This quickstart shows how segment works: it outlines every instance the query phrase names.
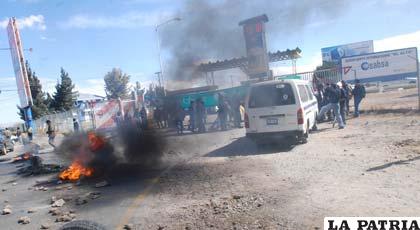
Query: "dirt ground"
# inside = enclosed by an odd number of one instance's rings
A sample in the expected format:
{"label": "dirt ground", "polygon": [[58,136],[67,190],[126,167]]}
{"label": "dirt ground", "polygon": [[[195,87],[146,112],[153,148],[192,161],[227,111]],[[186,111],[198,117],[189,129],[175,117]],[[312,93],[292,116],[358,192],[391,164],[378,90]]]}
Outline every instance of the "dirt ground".
{"label": "dirt ground", "polygon": [[407,90],[368,95],[361,107],[369,111],[359,118],[348,120],[348,126],[343,130],[337,130],[328,123],[322,123],[318,132],[312,134],[308,143],[292,147],[270,146],[259,148],[245,138],[243,130],[230,131],[229,143],[202,156],[191,159],[187,164],[180,165],[162,176],[154,192],[133,217],[137,222],[140,229],[152,228],[181,229],[321,229],[325,216],[416,216],[420,211],[419,204],[420,196],[417,192],[420,188],[420,180],[417,176],[420,171],[420,120],[419,114],[408,110],[417,106],[417,95],[415,90]]}
{"label": "dirt ground", "polygon": [[[332,127],[331,123],[321,123],[319,131],[312,133],[307,144],[292,146],[283,145],[259,147],[245,138],[245,129],[233,129],[228,131],[168,137],[169,144],[163,160],[165,167],[152,171],[145,172],[140,170],[128,177],[111,179],[111,186],[96,189],[88,183],[77,186],[73,184],[48,185],[48,191],[33,191],[37,181],[49,179],[55,175],[25,178],[17,177],[14,173],[16,166],[5,161],[0,163],[0,201],[11,206],[14,213],[0,216],[4,229],[39,229],[42,223],[47,223],[54,229],[64,225],[48,213],[51,208],[50,200],[52,196],[67,197],[68,201],[62,209],[74,211],[78,219],[87,219],[99,222],[111,229],[122,229],[125,224],[131,224],[132,229],[321,229],[325,216],[416,216],[420,211],[420,177],[416,176],[420,173],[420,114],[413,111],[417,104],[416,89],[382,93],[368,94],[361,107],[367,111],[358,118],[350,118],[342,131]],[[74,201],[79,196],[93,191],[102,193],[98,199],[88,199],[87,204],[75,205]],[[19,225],[17,221],[20,216],[31,217],[31,224]],[[50,153],[40,154],[51,162],[59,161]],[[36,213],[26,213],[29,208],[36,208]]]}

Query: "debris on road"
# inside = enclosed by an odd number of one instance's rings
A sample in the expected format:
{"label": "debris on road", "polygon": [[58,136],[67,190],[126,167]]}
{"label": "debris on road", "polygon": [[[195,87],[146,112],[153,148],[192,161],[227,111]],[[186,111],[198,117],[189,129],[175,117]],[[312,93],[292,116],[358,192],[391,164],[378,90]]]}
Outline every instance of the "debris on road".
{"label": "debris on road", "polygon": [[90,192],[90,194],[89,192],[87,196],[91,199],[94,200],[98,198],[99,198],[101,193],[99,192]]}
{"label": "debris on road", "polygon": [[18,169],[17,174],[25,176],[47,174],[60,172],[63,168],[62,166],[55,164],[43,164],[43,159],[38,156],[32,156],[27,160],[29,161],[25,162],[26,166]]}
{"label": "debris on road", "polygon": [[51,208],[49,211],[49,213],[53,216],[57,216],[62,214],[62,211],[57,208]]}
{"label": "debris on road", "polygon": [[12,183],[12,186],[16,186],[17,184],[17,182]]}
{"label": "debris on road", "polygon": [[37,211],[35,209],[31,208],[27,210],[27,213],[34,213]]}
{"label": "debris on road", "polygon": [[125,230],[130,230],[134,229],[134,225],[132,224],[125,224],[123,228]]}
{"label": "debris on road", "polygon": [[20,217],[18,220],[18,223],[21,224],[29,224],[31,221],[29,217],[25,216],[22,216],[24,217]]}
{"label": "debris on road", "polygon": [[103,182],[99,182],[95,184],[95,188],[99,188],[111,185],[106,181],[101,181]]}
{"label": "debris on road", "polygon": [[88,203],[88,199],[87,201],[86,197],[80,196],[81,197],[77,197],[75,201],[76,205],[82,205]]}
{"label": "debris on road", "polygon": [[50,206],[55,207],[62,207],[65,203],[66,202],[62,199],[60,199],[56,201]]}
{"label": "debris on road", "polygon": [[2,215],[7,215],[12,213],[12,210],[9,208],[5,207],[2,211]]}
{"label": "debris on road", "polygon": [[74,213],[66,212],[64,213],[63,213],[58,217],[56,218],[56,222],[69,222],[76,218],[76,215]]}
{"label": "debris on road", "polygon": [[42,223],[40,228],[43,229],[49,229],[50,227],[50,225],[46,223],[43,224]]}

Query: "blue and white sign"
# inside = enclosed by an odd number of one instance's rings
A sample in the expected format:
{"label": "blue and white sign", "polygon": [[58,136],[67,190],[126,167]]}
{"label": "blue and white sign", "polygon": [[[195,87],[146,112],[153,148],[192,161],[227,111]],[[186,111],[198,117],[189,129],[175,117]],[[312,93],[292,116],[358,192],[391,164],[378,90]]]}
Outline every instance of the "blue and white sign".
{"label": "blue and white sign", "polygon": [[407,78],[417,78],[417,63],[418,61],[417,48],[407,48],[405,49],[393,50],[349,57],[343,58],[342,61],[342,72],[343,80],[354,82],[355,79],[359,79],[362,82],[375,82],[392,81],[403,80]]}
{"label": "blue and white sign", "polygon": [[339,63],[342,58],[357,55],[372,53],[374,52],[373,40],[369,40],[371,41],[367,41],[336,46],[324,48],[321,49],[322,55],[322,60],[325,62],[332,62]]}

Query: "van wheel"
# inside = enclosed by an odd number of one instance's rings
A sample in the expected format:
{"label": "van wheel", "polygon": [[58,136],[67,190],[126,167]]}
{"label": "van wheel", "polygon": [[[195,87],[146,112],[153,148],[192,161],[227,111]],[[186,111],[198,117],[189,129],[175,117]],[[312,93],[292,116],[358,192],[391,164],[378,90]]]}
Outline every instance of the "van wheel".
{"label": "van wheel", "polygon": [[307,140],[309,136],[309,123],[308,121],[307,126],[306,132],[299,134],[297,138],[297,142],[302,144],[306,144],[307,142]]}

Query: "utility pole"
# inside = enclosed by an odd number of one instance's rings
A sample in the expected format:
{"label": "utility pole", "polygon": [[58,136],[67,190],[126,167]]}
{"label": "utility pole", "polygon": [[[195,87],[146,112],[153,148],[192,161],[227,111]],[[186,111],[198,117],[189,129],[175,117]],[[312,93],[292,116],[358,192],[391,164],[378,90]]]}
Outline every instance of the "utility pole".
{"label": "utility pole", "polygon": [[164,73],[162,60],[161,55],[161,46],[160,42],[159,31],[158,29],[162,26],[167,24],[173,21],[179,21],[182,19],[178,17],[176,17],[165,21],[164,22],[159,24],[155,26],[155,30],[157,38],[157,45],[159,61],[160,69],[160,73],[162,82],[162,86],[165,87],[164,77]]}

